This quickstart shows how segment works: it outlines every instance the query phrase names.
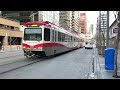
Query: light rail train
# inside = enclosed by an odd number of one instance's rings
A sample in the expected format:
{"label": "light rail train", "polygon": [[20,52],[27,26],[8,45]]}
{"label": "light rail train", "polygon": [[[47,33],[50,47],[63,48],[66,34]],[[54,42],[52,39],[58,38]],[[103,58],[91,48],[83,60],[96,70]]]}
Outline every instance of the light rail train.
{"label": "light rail train", "polygon": [[34,56],[39,57],[49,56],[64,52],[78,48],[83,47],[83,39],[79,36],[66,30],[65,29],[55,25],[55,24],[52,23],[48,21],[36,21],[32,22],[28,22],[23,25],[24,29],[24,34],[22,44],[23,49],[24,53],[25,56],[28,57]]}

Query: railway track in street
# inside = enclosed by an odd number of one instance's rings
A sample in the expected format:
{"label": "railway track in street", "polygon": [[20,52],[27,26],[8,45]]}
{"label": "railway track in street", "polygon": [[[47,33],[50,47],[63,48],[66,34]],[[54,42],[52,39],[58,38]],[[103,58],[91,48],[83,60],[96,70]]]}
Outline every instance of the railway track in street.
{"label": "railway track in street", "polygon": [[[68,51],[63,53],[55,55],[54,55],[47,57],[43,57],[39,58],[35,57],[27,58],[22,54],[23,55],[18,54],[20,55],[15,55],[1,58],[0,59],[13,59],[14,56],[17,60],[18,59],[21,58],[19,59],[21,60],[10,63],[2,65],[0,65],[0,75],[3,74],[10,72],[14,70],[18,69],[31,65],[39,62],[45,60],[55,57],[60,55],[65,54],[69,52],[72,52],[70,51]],[[78,49],[76,49],[72,50],[73,51]]]}
{"label": "railway track in street", "polygon": [[43,60],[48,59],[48,57],[43,57],[45,58],[36,59],[32,60],[34,59],[28,60],[28,59],[20,61],[18,61],[11,63],[3,65],[0,65],[0,75],[3,74],[4,74],[11,71],[24,67],[37,63]]}

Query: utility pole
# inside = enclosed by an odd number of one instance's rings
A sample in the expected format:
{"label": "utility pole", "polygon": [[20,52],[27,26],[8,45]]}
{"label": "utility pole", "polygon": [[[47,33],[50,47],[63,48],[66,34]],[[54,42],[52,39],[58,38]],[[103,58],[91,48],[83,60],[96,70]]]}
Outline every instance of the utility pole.
{"label": "utility pole", "polygon": [[114,64],[114,73],[113,77],[118,78],[119,77],[120,79],[120,76],[117,76],[117,58],[119,45],[120,33],[120,11],[118,11],[118,15],[117,18],[118,26],[117,24],[118,28],[118,33],[116,38],[115,47],[115,51]]}
{"label": "utility pole", "polygon": [[107,26],[106,39],[106,48],[109,48],[109,11],[107,11]]}
{"label": "utility pole", "polygon": [[104,56],[105,43],[105,20],[104,22],[105,18],[105,15],[107,14],[102,14],[101,21],[103,26],[101,30],[101,38],[102,36],[101,40],[102,38],[101,43],[102,41],[101,50],[101,54]]}
{"label": "utility pole", "polygon": [[98,20],[99,18],[98,22],[99,20],[99,24],[98,27],[99,25],[98,31],[99,29],[98,34],[99,34],[98,37],[99,38],[98,41],[98,52],[100,56],[101,52],[101,11],[99,11],[99,16]]}
{"label": "utility pole", "polygon": [[41,11],[38,11],[38,21],[40,21],[41,17],[40,19],[41,13],[40,15]]}
{"label": "utility pole", "polygon": [[0,11],[0,17],[2,17],[2,11]]}
{"label": "utility pole", "polygon": [[32,21],[34,21],[34,16],[37,14],[39,14],[39,11],[35,13],[32,11],[32,14],[28,17],[32,18]]}

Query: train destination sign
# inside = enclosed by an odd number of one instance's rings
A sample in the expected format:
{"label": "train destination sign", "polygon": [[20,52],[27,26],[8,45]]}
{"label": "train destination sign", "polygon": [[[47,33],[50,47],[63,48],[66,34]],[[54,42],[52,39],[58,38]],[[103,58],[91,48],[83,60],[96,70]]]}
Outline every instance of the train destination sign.
{"label": "train destination sign", "polygon": [[37,24],[32,24],[27,27],[39,27],[39,25]]}

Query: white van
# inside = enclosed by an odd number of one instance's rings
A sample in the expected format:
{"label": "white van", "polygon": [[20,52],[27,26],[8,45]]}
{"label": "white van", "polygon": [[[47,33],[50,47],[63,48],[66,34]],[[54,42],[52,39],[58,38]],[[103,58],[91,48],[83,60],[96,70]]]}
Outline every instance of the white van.
{"label": "white van", "polygon": [[90,42],[85,42],[85,49],[93,49],[93,44]]}

